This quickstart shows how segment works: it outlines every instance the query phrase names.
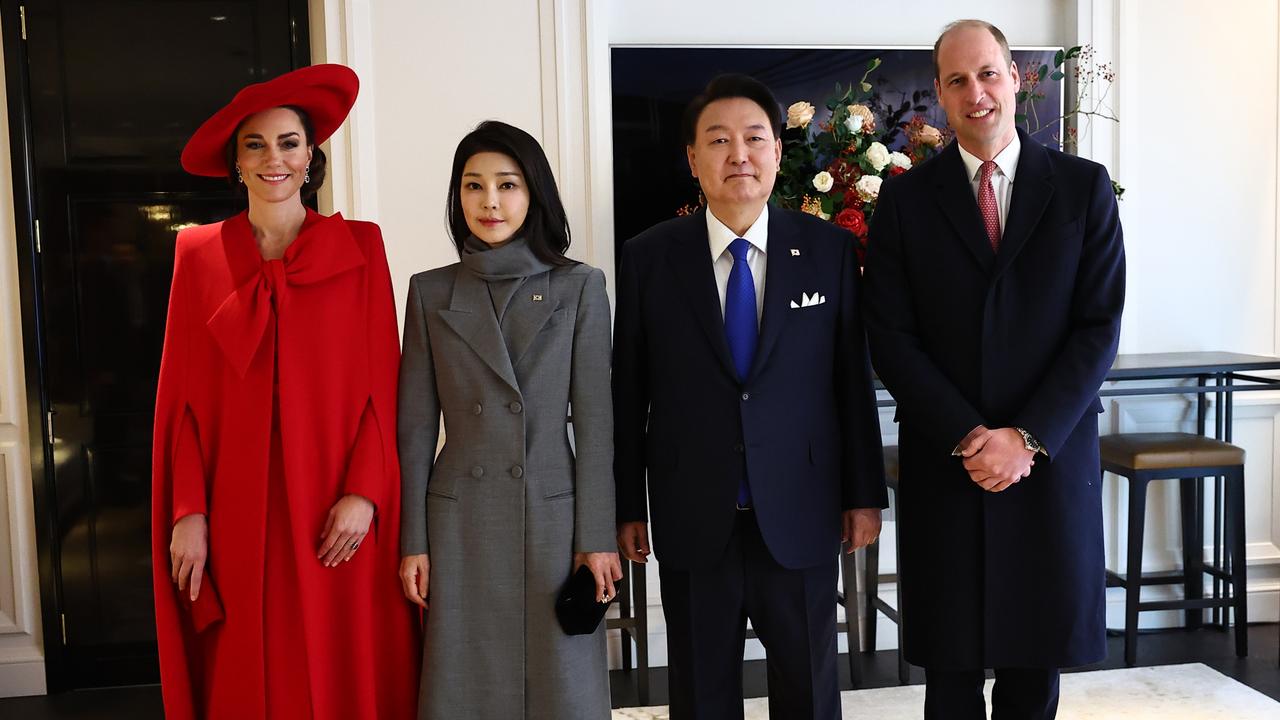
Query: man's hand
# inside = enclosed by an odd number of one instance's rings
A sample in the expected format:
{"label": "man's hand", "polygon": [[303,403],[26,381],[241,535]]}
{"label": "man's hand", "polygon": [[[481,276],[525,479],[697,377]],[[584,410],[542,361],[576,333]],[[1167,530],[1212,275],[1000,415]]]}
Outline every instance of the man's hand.
{"label": "man's hand", "polygon": [[618,529],[617,536],[618,547],[624,557],[633,562],[642,564],[646,563],[650,550],[646,521],[633,521],[621,524]]}
{"label": "man's hand", "polygon": [[980,450],[963,461],[964,468],[969,472],[971,479],[985,491],[994,492],[1001,492],[1030,474],[1031,468],[1034,464],[1034,453],[1026,448],[1021,434],[1015,428],[1001,428],[990,432]]}
{"label": "man's hand", "polygon": [[992,436],[993,431],[984,426],[980,426],[974,430],[974,437],[970,440],[966,446],[958,449],[958,455],[965,458],[969,458],[981,451],[982,449]]}
{"label": "man's hand", "polygon": [[845,553],[854,553],[857,549],[867,546],[880,535],[882,521],[880,508],[858,508],[844,511],[842,519],[843,523],[842,542],[849,543]]}

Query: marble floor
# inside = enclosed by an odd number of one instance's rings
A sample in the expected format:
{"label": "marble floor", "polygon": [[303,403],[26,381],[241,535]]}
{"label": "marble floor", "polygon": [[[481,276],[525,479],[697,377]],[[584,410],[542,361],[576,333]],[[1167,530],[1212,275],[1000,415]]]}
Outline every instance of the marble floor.
{"label": "marble floor", "polygon": [[[1156,631],[1141,635],[1139,661],[1143,667],[1200,664],[1218,674],[1202,685],[1186,684],[1185,689],[1244,686],[1256,692],[1249,697],[1280,701],[1280,656],[1275,623],[1250,626],[1250,657],[1235,658],[1230,635],[1214,629]],[[39,697],[0,699],[0,718],[19,720],[159,720],[163,717],[157,685],[77,691]],[[856,701],[892,701],[905,696],[909,714],[896,716],[886,714],[878,717],[919,717],[918,693],[922,693],[923,671],[913,667],[911,686],[899,687],[896,675],[897,651],[882,651],[858,656],[864,687],[886,690],[852,695]],[[637,690],[637,673],[611,672],[612,691],[615,709],[640,705]],[[744,663],[744,686],[747,697],[758,698],[766,693],[765,668],[762,660]],[[1109,638],[1109,658],[1101,663],[1078,670],[1082,672],[1123,668],[1123,645],[1121,637]],[[650,696],[646,705],[663,705],[667,702],[665,667],[650,670]],[[1103,688],[1117,677],[1127,691],[1149,681],[1146,674],[1130,675],[1097,675]],[[1102,715],[1068,715],[1067,689],[1075,687],[1075,677],[1065,677],[1063,682],[1064,698],[1062,720],[1091,720]],[[1125,720],[1143,720],[1147,717],[1169,720],[1194,717],[1165,711],[1158,715],[1138,715],[1139,708],[1122,712]],[[846,658],[840,659],[842,689],[849,689]],[[868,710],[850,710],[846,717],[867,717]],[[1275,718],[1278,706],[1270,706],[1271,713],[1262,717]],[[1222,716],[1243,720],[1247,715]],[[1194,715],[1197,720],[1215,715]]]}

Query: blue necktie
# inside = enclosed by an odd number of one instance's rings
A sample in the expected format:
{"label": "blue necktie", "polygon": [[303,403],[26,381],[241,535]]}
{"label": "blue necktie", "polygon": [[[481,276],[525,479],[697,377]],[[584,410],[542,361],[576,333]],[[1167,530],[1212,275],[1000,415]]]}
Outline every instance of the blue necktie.
{"label": "blue necktie", "polygon": [[[726,290],[724,323],[727,339],[739,379],[745,382],[755,354],[758,338],[757,308],[754,281],[747,259],[749,244],[745,239],[737,238],[731,242],[728,248],[734,259]],[[750,507],[752,503],[750,488],[744,471],[738,494],[738,507]]]}

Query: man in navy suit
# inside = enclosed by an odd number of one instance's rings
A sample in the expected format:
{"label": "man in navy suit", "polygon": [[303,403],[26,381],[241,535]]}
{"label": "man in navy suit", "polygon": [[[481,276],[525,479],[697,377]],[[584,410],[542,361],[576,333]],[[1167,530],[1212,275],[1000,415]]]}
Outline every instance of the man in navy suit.
{"label": "man in navy suit", "polygon": [[742,718],[741,674],[746,622],[750,619],[767,652],[772,717],[839,719],[835,619],[837,560],[842,539],[851,551],[877,537],[886,496],[878,422],[859,308],[855,238],[845,230],[802,213],[767,207],[781,156],[781,108],[764,85],[744,75],[718,76],[686,110],[683,127],[689,165],[708,203],[705,211],[661,223],[627,242],[621,256],[615,332],[614,383],[618,542],[627,558],[643,564],[648,553],[646,478],[667,628],[671,718]]}
{"label": "man in navy suit", "polygon": [[936,91],[957,139],[936,157],[883,185],[871,226],[865,275],[868,334],[875,370],[898,402],[900,461],[898,524],[906,658],[927,670],[925,718],[984,718],[984,668],[995,669],[994,711],[997,718],[1053,718],[1058,704],[1058,668],[1097,662],[1105,656],[1104,568],[1097,415],[1102,409],[1096,394],[1116,354],[1125,284],[1122,234],[1111,181],[1101,165],[1046,148],[1014,126],[1019,76],[1003,34],[988,23],[968,19],[948,26],[935,44]]}

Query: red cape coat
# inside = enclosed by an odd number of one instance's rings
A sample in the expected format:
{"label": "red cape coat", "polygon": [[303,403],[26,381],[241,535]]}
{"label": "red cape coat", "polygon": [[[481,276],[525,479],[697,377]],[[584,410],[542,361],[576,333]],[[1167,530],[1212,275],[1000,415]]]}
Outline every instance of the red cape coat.
{"label": "red cape coat", "polygon": [[[262,261],[246,212],[218,224],[189,228],[179,233],[157,397],[153,454],[153,574],[163,697],[167,718],[262,718],[265,714],[264,669],[267,663],[304,664],[315,718],[414,718],[421,651],[418,613],[402,596],[398,579],[400,506],[395,421],[399,345],[391,282],[378,226],[309,212],[302,229],[281,260]],[[277,365],[284,487],[297,575],[296,592],[264,598],[264,561],[267,533],[268,469]],[[326,569],[315,556],[329,507],[348,492],[370,498],[377,508],[370,532],[350,562]],[[208,516],[209,549],[204,588],[195,604],[171,582],[169,547],[173,522],[192,512]],[[265,657],[263,617],[268,603],[281,603],[299,618],[306,646]]]}

